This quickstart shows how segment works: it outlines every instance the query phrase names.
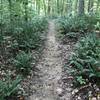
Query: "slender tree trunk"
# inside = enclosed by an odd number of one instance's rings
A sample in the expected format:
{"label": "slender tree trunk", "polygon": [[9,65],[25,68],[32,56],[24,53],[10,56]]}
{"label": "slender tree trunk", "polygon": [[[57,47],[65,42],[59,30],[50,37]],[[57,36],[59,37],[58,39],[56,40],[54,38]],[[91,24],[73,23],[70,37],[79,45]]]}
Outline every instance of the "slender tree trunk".
{"label": "slender tree trunk", "polygon": [[71,15],[72,11],[72,0],[67,0],[67,14]]}
{"label": "slender tree trunk", "polygon": [[44,10],[46,16],[46,5],[45,0],[43,0]]}
{"label": "slender tree trunk", "polygon": [[48,15],[50,15],[51,9],[51,5],[50,7],[51,0],[48,0]]}
{"label": "slender tree trunk", "polygon": [[65,4],[64,0],[62,2],[62,15],[64,15],[65,8]]}
{"label": "slender tree trunk", "polygon": [[96,12],[98,13],[99,12],[100,0],[98,0],[97,3]]}
{"label": "slender tree trunk", "polygon": [[40,14],[40,0],[37,0],[37,9],[39,16]]}
{"label": "slender tree trunk", "polygon": [[25,21],[27,24],[28,20],[28,0],[25,0],[24,4],[25,14]]}
{"label": "slender tree trunk", "polygon": [[0,55],[1,55],[6,58],[5,54],[6,54],[5,46],[4,42],[2,42],[4,38],[2,37],[4,36],[3,31],[3,0],[1,0],[0,4],[1,2],[1,8],[0,6],[1,10],[0,15],[1,13],[0,18],[1,16],[0,28],[0,47],[1,45],[0,50],[1,48]]}
{"label": "slender tree trunk", "polygon": [[79,0],[78,13],[79,16],[82,16],[84,13],[84,0]]}
{"label": "slender tree trunk", "polygon": [[60,10],[60,2],[61,1],[57,0],[57,12],[59,16]]}
{"label": "slender tree trunk", "polygon": [[78,5],[78,0],[75,0],[75,7],[74,5],[75,10],[74,8],[75,15],[77,15],[77,11]]}
{"label": "slender tree trunk", "polygon": [[1,7],[0,15],[1,19],[0,26],[0,35],[4,34],[3,33],[3,24],[2,26],[3,18],[3,1],[1,0],[1,3],[0,1],[1,5],[0,9]]}
{"label": "slender tree trunk", "polygon": [[12,0],[8,0],[9,4],[9,8],[10,16],[10,31],[12,34],[13,30],[13,20],[12,7]]}
{"label": "slender tree trunk", "polygon": [[89,0],[88,3],[88,13],[92,14],[93,12],[93,6],[94,0]]}

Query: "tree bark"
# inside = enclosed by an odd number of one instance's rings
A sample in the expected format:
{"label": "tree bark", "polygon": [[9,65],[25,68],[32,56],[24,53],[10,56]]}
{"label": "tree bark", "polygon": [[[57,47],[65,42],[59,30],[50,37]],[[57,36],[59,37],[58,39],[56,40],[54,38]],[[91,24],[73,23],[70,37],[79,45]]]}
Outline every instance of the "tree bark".
{"label": "tree bark", "polygon": [[28,0],[25,0],[24,5],[25,9],[24,7],[25,11],[25,20],[27,24],[28,20]]}
{"label": "tree bark", "polygon": [[46,5],[45,0],[43,0],[44,10],[46,16]]}
{"label": "tree bark", "polygon": [[67,14],[71,15],[72,13],[72,0],[67,0]]}
{"label": "tree bark", "polygon": [[1,0],[1,5],[0,9],[1,7],[0,15],[1,19],[0,26],[0,33],[1,31],[0,35],[4,34],[3,33],[3,24],[2,26],[3,18],[3,1]]}
{"label": "tree bark", "polygon": [[74,11],[75,13],[73,14],[77,15],[78,5],[78,0],[75,0],[75,5],[74,9],[75,7]]}
{"label": "tree bark", "polygon": [[84,15],[84,2],[85,4],[84,0],[79,0],[78,13],[79,17],[80,16]]}
{"label": "tree bark", "polygon": [[48,0],[48,15],[50,15],[51,9],[51,5],[50,7],[51,0]]}
{"label": "tree bark", "polygon": [[93,2],[94,4],[93,0],[89,0],[88,5],[88,13],[91,14],[93,13]]}
{"label": "tree bark", "polygon": [[12,7],[12,0],[8,0],[9,6],[10,18],[10,31],[12,34],[13,28],[13,20]]}

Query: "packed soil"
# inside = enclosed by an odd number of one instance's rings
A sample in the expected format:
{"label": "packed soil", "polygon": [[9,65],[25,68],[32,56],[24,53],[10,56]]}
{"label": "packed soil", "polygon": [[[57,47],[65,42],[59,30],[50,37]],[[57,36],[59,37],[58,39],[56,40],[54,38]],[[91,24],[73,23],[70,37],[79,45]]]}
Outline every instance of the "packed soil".
{"label": "packed soil", "polygon": [[72,92],[71,84],[71,80],[67,72],[67,71],[64,70],[64,64],[67,63],[68,60],[72,51],[73,45],[74,44],[69,44],[69,43],[65,45],[61,43],[61,42],[56,39],[56,34],[55,21],[50,21],[49,23],[49,27],[47,37],[45,44],[45,48],[42,55],[40,56],[42,56],[39,62],[36,67],[38,69],[36,73],[35,71],[35,74],[33,74],[31,82],[30,87],[31,94],[30,95],[26,100],[71,100],[71,90]]}

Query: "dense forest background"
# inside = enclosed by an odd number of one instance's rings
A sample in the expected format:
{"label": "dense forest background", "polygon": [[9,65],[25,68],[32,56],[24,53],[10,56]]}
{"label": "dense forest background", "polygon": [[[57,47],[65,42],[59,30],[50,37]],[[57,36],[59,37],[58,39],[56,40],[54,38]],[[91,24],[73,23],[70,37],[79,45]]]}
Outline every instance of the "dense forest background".
{"label": "dense forest background", "polygon": [[[72,15],[72,16],[85,14],[94,15],[98,17],[100,16],[100,0],[0,0],[0,18],[1,34],[3,32],[5,28],[7,28],[11,30],[9,31],[13,31],[13,28],[19,26],[22,22],[26,22],[26,23],[30,21],[32,21],[33,17],[37,15],[48,16],[63,16]],[[5,27],[3,29],[1,28],[4,27]]]}

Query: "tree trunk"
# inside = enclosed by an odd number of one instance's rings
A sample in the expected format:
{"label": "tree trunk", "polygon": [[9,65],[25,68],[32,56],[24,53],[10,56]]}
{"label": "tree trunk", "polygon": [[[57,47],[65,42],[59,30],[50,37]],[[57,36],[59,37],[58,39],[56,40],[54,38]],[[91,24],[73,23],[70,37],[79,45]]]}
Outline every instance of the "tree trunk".
{"label": "tree trunk", "polygon": [[98,13],[99,12],[100,0],[97,1],[96,13]]}
{"label": "tree trunk", "polygon": [[60,4],[59,1],[60,0],[57,0],[57,12],[59,15],[60,11],[60,5],[58,4]]}
{"label": "tree trunk", "polygon": [[26,24],[28,21],[28,0],[26,0],[23,2],[24,4],[25,15],[24,16]]}
{"label": "tree trunk", "polygon": [[43,0],[44,10],[46,16],[46,5],[45,0]]}
{"label": "tree trunk", "polygon": [[67,0],[67,14],[71,15],[72,13],[72,0]]}
{"label": "tree trunk", "polygon": [[79,17],[80,16],[84,15],[84,0],[79,0],[78,13]]}
{"label": "tree trunk", "polygon": [[78,4],[78,0],[75,0],[74,12],[75,15],[77,15]]}
{"label": "tree trunk", "polygon": [[93,13],[93,2],[94,4],[93,0],[89,0],[88,5],[88,13],[91,14]]}
{"label": "tree trunk", "polygon": [[3,24],[2,26],[3,18],[3,1],[1,0],[1,5],[0,9],[1,7],[0,15],[1,19],[0,26],[0,34],[2,37],[3,31]]}
{"label": "tree trunk", "polygon": [[50,15],[51,9],[51,5],[50,7],[51,0],[48,0],[48,15]]}
{"label": "tree trunk", "polygon": [[9,4],[9,8],[10,16],[10,31],[12,34],[13,30],[13,16],[12,9],[13,3],[12,5],[12,0],[8,0]]}

